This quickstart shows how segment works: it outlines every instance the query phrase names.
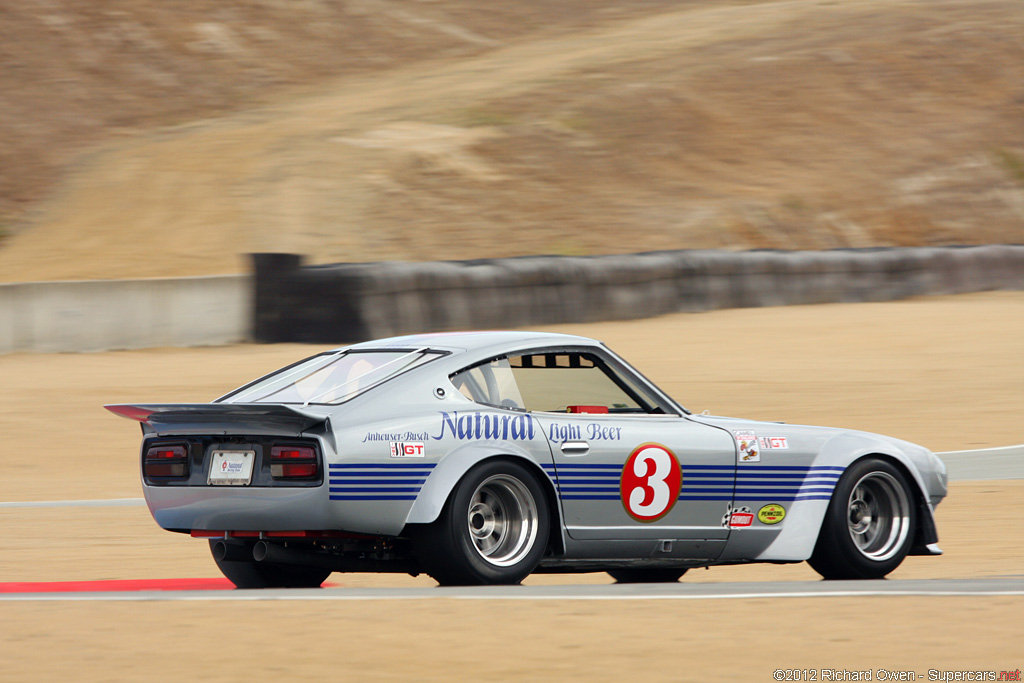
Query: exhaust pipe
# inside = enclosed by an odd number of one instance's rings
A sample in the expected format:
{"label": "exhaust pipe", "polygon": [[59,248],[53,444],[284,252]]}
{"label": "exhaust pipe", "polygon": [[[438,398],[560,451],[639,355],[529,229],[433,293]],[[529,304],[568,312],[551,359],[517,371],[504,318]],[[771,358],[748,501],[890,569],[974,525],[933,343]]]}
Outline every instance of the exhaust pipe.
{"label": "exhaust pipe", "polygon": [[328,556],[301,549],[288,548],[281,544],[275,543],[270,543],[260,540],[253,545],[251,553],[251,559],[259,563],[324,567],[331,568],[336,564],[336,560]]}
{"label": "exhaust pipe", "polygon": [[279,559],[275,559],[274,556],[281,553],[277,552],[284,549],[267,543],[261,540],[255,543],[252,549],[252,558],[257,562],[274,562],[281,563]]}
{"label": "exhaust pipe", "polygon": [[212,543],[212,552],[216,561],[249,561],[252,557],[252,552],[246,543],[228,542],[224,540],[218,540]]}
{"label": "exhaust pipe", "polygon": [[332,571],[353,572],[419,573],[420,568],[407,559],[381,560],[358,558],[348,558],[319,553],[304,549],[286,547],[282,544],[261,541],[254,544],[249,559],[261,563],[325,568]]}

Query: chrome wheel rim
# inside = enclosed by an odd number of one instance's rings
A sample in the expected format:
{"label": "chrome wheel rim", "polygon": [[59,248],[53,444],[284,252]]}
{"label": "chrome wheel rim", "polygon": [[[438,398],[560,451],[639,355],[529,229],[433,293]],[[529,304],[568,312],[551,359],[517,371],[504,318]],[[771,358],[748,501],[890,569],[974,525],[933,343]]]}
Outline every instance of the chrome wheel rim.
{"label": "chrome wheel rim", "polygon": [[466,519],[469,535],[479,556],[491,565],[505,567],[516,564],[532,550],[538,534],[539,514],[533,495],[521,481],[508,475],[494,475],[483,481],[474,492],[470,500]]}
{"label": "chrome wheel rim", "polygon": [[847,518],[850,536],[857,548],[864,557],[877,561],[883,561],[894,557],[903,545],[909,532],[910,508],[908,496],[902,484],[890,474],[885,472],[871,472],[860,479],[853,488],[849,497]]}

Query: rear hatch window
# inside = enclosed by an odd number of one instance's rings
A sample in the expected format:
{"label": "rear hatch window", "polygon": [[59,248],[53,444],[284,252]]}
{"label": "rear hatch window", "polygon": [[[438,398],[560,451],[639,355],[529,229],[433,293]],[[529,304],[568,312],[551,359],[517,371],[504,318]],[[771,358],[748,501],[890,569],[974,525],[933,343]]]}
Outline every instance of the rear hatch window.
{"label": "rear hatch window", "polygon": [[335,405],[347,401],[393,377],[440,357],[442,353],[426,349],[388,349],[379,351],[367,350],[352,351],[348,350],[326,353],[309,358],[249,384],[217,400],[222,403],[247,403],[322,404]]}

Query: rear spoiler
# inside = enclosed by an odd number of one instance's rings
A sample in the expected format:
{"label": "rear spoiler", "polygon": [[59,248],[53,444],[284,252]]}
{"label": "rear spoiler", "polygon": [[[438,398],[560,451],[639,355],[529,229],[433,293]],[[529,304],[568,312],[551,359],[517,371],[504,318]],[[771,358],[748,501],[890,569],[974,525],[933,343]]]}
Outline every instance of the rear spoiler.
{"label": "rear spoiler", "polygon": [[299,435],[313,427],[325,423],[329,416],[312,413],[282,404],[240,403],[203,404],[116,404],[103,406],[116,415],[142,423],[144,433],[170,434],[209,433],[279,434]]}

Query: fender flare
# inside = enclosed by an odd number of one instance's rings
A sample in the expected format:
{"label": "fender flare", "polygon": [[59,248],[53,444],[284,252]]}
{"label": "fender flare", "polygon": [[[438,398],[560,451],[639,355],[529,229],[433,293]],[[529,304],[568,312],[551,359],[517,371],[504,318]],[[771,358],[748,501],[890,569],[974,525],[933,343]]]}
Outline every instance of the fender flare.
{"label": "fender flare", "polygon": [[482,462],[498,458],[505,458],[526,466],[534,475],[547,496],[552,517],[552,533],[550,542],[556,553],[564,552],[565,542],[560,501],[555,483],[532,453],[512,443],[502,443],[499,448],[472,443],[455,449],[439,461],[424,484],[406,517],[405,524],[429,524],[437,520],[454,488],[468,471]]}
{"label": "fender flare", "polygon": [[[929,501],[928,490],[922,478],[919,467],[914,461],[914,455],[923,458],[928,451],[918,446],[865,432],[845,431],[837,434],[826,442],[811,466],[839,466],[847,469],[854,463],[867,457],[875,457],[888,460],[900,469],[911,483],[912,493],[919,514],[928,516],[919,520],[917,535],[925,534],[916,539],[914,545],[921,546],[935,542],[935,528],[933,510]],[[799,512],[792,515],[792,523],[786,526],[780,533],[756,559],[760,560],[801,561],[810,558],[818,539],[827,509],[832,497],[828,500],[812,501],[799,501],[792,504]]]}

